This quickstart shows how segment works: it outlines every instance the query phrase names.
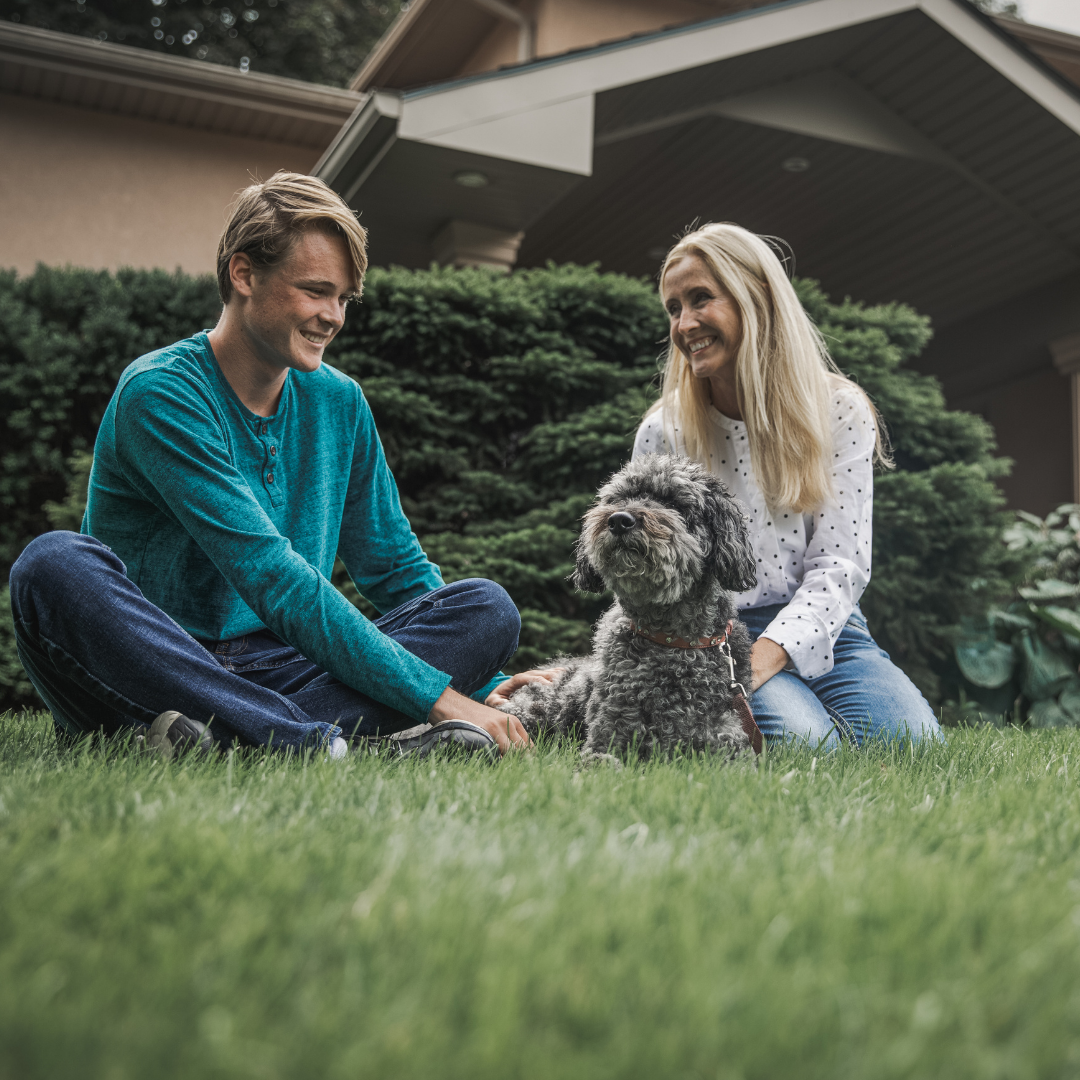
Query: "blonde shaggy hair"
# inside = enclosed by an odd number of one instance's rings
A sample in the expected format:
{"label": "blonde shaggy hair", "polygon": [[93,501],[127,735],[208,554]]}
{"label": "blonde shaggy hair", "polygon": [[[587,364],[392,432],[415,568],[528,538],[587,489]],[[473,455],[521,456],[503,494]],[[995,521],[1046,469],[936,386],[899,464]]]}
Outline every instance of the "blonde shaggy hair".
{"label": "blonde shaggy hair", "polygon": [[[851,388],[865,398],[875,420],[877,436],[876,459],[887,466],[891,464],[879,416],[864,392],[840,373],[830,356],[822,336],[806,314],[773,248],[761,237],[732,223],[710,223],[684,236],[667,254],[659,277],[662,296],[667,273],[676,262],[690,255],[700,258],[718,283],[732,296],[741,318],[742,334],[735,357],[735,381],[739,407],[745,421],[753,471],[769,507],[808,512],[815,510],[834,497],[829,467],[832,453],[831,397],[841,387]],[[687,455],[707,465],[711,426],[709,422],[710,389],[708,380],[695,378],[685,356],[672,340],[668,346],[661,396],[648,413],[661,409],[672,446],[677,422]]]}
{"label": "blonde shaggy hair", "polygon": [[266,270],[278,265],[288,256],[301,233],[308,229],[317,229],[342,238],[348,247],[353,272],[352,293],[354,298],[360,297],[368,261],[366,252],[367,234],[353,211],[340,196],[322,181],[312,176],[279,170],[267,181],[251,185],[239,192],[219,241],[216,260],[219,294],[223,303],[228,303],[233,293],[229,268],[232,255],[245,253],[256,270]]}

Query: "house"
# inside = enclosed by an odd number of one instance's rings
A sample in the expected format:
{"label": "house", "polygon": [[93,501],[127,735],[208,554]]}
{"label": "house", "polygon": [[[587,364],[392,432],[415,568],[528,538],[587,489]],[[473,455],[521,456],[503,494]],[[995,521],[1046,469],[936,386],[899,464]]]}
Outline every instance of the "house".
{"label": "house", "polygon": [[416,0],[374,50],[352,85],[369,95],[315,167],[370,223],[374,262],[422,266],[432,261],[526,267],[570,260],[634,274],[652,275],[673,238],[695,220],[731,220],[787,240],[796,252],[798,272],[818,279],[832,295],[876,302],[903,300],[932,317],[938,335],[920,365],[940,378],[951,404],[987,415],[1016,468],[1004,485],[1011,504],[1040,512],[1080,494],[1080,87],[1080,38],[983,16],[963,0],[789,0],[782,2],[675,0]]}
{"label": "house", "polygon": [[938,335],[919,364],[941,379],[951,405],[987,415],[1016,468],[1004,485],[1011,504],[1042,513],[1080,490],[1080,38],[1008,20],[990,20],[961,0],[415,0],[368,57],[348,91],[316,86],[0,23],[0,186],[5,208],[0,264],[28,272],[36,262],[210,270],[224,205],[250,179],[284,168],[315,172],[343,194],[370,229],[372,262],[422,267],[433,261],[507,268],[571,260],[651,276],[673,238],[694,220],[734,220],[792,244],[799,273],[817,278],[834,297],[908,302],[932,317]]}

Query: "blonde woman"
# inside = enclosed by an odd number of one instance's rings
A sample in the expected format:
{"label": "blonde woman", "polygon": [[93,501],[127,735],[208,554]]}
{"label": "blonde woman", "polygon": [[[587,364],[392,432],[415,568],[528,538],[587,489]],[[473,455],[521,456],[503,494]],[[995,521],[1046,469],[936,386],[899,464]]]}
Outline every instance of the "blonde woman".
{"label": "blonde woman", "polygon": [[640,424],[633,453],[683,453],[707,465],[745,506],[758,565],[757,587],[738,597],[741,615],[754,637],[752,706],[759,726],[768,739],[795,738],[830,749],[842,734],[859,744],[872,737],[942,738],[929,703],[873,640],[858,604],[871,576],[873,462],[887,462],[878,415],[863,390],[839,373],[821,337],[803,309],[772,246],[760,237],[734,224],[710,224],[683,237],[668,254],[661,271],[660,291],[670,322],[670,340],[661,398]]}

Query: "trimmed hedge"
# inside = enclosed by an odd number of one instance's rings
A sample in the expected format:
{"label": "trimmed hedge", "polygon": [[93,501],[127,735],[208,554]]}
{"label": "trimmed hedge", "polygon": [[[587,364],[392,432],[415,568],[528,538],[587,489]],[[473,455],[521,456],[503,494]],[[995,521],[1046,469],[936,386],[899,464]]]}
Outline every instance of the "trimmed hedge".
{"label": "trimmed hedge", "polygon": [[[327,359],[364,385],[413,526],[448,580],[483,575],[503,583],[522,610],[523,632],[516,668],[539,662],[555,651],[583,649],[603,602],[574,593],[566,582],[578,520],[598,484],[627,458],[638,419],[652,398],[667,323],[651,283],[566,265],[500,275],[484,270],[371,270],[363,302],[352,310]],[[863,604],[876,635],[933,700],[940,699],[954,626],[1004,587],[1005,548],[998,542],[1003,525],[992,430],[974,415],[947,410],[936,382],[905,368],[931,335],[926,320],[902,305],[831,304],[811,281],[797,286],[809,312],[828,337],[837,362],[870,392],[887,420],[900,467],[876,482],[874,579]],[[5,574],[24,544],[54,521],[77,515],[78,491],[62,509],[77,453],[89,449],[115,382],[129,360],[214,323],[219,307],[213,280],[155,271],[96,272],[42,267],[28,278],[0,273],[0,508],[0,563]],[[24,692],[0,655],[0,708],[24,700]],[[0,632],[0,654],[10,649],[7,625]],[[341,574],[338,583],[356,598]]]}

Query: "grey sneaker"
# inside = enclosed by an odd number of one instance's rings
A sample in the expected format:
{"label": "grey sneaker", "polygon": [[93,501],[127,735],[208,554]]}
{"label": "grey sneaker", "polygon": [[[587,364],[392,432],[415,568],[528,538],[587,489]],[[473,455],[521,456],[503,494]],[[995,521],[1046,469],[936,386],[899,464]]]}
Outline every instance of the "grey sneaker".
{"label": "grey sneaker", "polygon": [[176,711],[167,711],[159,715],[152,724],[146,737],[146,749],[168,760],[181,755],[192,749],[196,749],[206,752],[212,750],[215,744],[206,725],[190,719]]}
{"label": "grey sneaker", "polygon": [[478,754],[494,761],[499,759],[498,745],[488,733],[478,726],[462,720],[450,720],[434,725],[424,724],[389,736],[386,741],[391,753],[397,756],[425,758],[435,750],[459,752],[468,755]]}

